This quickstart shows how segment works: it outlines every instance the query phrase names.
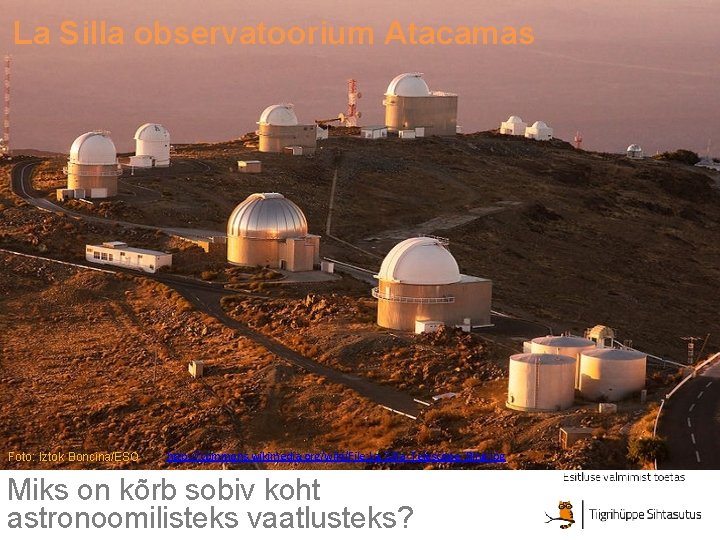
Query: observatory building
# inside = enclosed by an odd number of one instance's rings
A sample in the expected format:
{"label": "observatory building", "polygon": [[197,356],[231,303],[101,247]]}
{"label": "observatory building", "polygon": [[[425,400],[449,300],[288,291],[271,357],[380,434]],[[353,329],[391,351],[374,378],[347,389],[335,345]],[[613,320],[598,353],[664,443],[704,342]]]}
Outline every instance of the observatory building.
{"label": "observatory building", "polygon": [[314,266],[320,263],[319,254],[320,237],[308,234],[307,219],[299,207],[279,193],[256,193],[251,195],[236,207],[229,218],[227,226],[227,257],[229,263],[245,266],[260,266],[298,272],[313,270]]}
{"label": "observatory building", "polygon": [[644,155],[642,148],[637,144],[631,144],[626,151],[626,157],[633,159],[643,159]]}
{"label": "observatory building", "polygon": [[303,125],[299,124],[298,119],[291,104],[278,104],[267,107],[262,113],[258,122],[259,151],[264,152],[283,153],[287,147],[301,148],[302,152],[293,152],[293,154],[313,154],[316,148],[317,132],[317,124]]}
{"label": "observatory building", "polygon": [[404,73],[394,78],[388,86],[383,103],[385,107],[385,123],[391,133],[422,128],[425,136],[440,135],[455,135],[457,131],[457,121],[458,95],[445,92],[431,92],[421,73]]}
{"label": "observatory building", "polygon": [[104,198],[116,196],[118,192],[118,177],[121,171],[118,164],[115,146],[108,133],[103,131],[94,131],[83,134],[75,140],[71,148],[66,172],[68,176],[68,189],[82,192],[84,189],[84,197],[97,198]]}
{"label": "observatory building", "polygon": [[506,404],[508,408],[523,411],[558,411],[571,407],[574,401],[575,381],[575,359],[571,357],[557,354],[546,354],[526,353],[511,356],[509,364],[509,375],[508,398]]}
{"label": "observatory building", "polygon": [[492,291],[492,281],[486,279],[460,274],[456,260],[439,239],[428,237],[417,237],[402,241],[389,252],[383,261],[378,275],[379,285],[372,290],[372,295],[378,299],[377,325],[396,330],[421,332],[439,325],[460,326],[468,330],[473,327],[490,325],[490,314]]}
{"label": "observatory building", "polygon": [[136,132],[134,138],[136,142],[136,155],[130,158],[130,166],[145,168],[158,167],[169,167],[170,163],[170,133],[165,127],[159,124],[148,123],[139,127]]}
{"label": "observatory building", "polygon": [[513,115],[509,117],[507,121],[501,123],[499,132],[502,134],[520,136],[524,136],[527,128],[527,123],[523,122],[521,118]]}
{"label": "observatory building", "polygon": [[545,122],[541,121],[536,121],[532,126],[528,126],[525,131],[525,137],[537,140],[545,141],[553,139],[553,129],[547,126]]}

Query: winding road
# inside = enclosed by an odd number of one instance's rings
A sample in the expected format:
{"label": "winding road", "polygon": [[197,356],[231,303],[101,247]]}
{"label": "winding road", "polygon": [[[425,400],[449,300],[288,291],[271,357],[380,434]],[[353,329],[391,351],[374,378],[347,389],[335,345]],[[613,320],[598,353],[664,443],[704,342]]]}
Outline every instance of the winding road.
{"label": "winding road", "polygon": [[[368,379],[339,371],[301,355],[273,339],[251,329],[227,315],[221,305],[220,298],[236,293],[227,291],[224,287],[175,276],[159,274],[146,274],[139,272],[138,274],[165,284],[175,289],[198,309],[215,318],[228,327],[259,345],[283,360],[295,366],[324,377],[330,382],[344,385],[377,404],[402,415],[415,419],[420,409],[418,404],[413,397],[392,387],[378,384]],[[117,224],[131,228],[159,229],[154,227],[90,216],[70,211],[39,196],[32,187],[32,171],[39,161],[22,162],[14,167],[11,174],[12,188],[14,193],[39,209],[48,212],[62,212],[74,218],[108,224]],[[184,236],[193,233],[204,232],[192,229],[160,228],[168,234],[178,234]],[[210,231],[203,231],[216,235],[221,233]],[[67,265],[68,261],[56,260]]]}
{"label": "winding road", "polygon": [[[159,227],[87,215],[71,210],[49,201],[36,192],[32,185],[32,175],[34,168],[41,162],[33,160],[19,163],[11,170],[11,180],[13,192],[40,210],[56,213],[60,212],[76,219],[81,219],[89,222],[116,225],[128,228],[137,228],[154,231],[161,230],[170,235],[180,236],[186,238],[195,238],[199,239],[226,235],[221,231],[173,227]],[[130,184],[133,188],[141,187]]]}
{"label": "winding road", "polygon": [[658,423],[658,434],[667,440],[669,454],[667,459],[659,461],[658,467],[664,469],[720,469],[720,362],[715,361],[698,372],[696,376],[684,385],[665,403],[661,417]]}

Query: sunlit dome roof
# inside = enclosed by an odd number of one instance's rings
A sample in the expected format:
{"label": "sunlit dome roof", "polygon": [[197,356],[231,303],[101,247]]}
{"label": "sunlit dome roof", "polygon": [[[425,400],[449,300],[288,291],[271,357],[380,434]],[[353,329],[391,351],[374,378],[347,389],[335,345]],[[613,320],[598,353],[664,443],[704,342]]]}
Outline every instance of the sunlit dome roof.
{"label": "sunlit dome roof", "polygon": [[593,341],[588,339],[576,336],[551,336],[540,337],[532,339],[532,343],[546,346],[563,348],[570,347],[591,347],[595,345]]}
{"label": "sunlit dome roof", "polygon": [[306,217],[298,206],[278,193],[256,193],[251,195],[236,207],[228,220],[227,229],[228,236],[259,239],[276,239],[306,237],[308,232]]}
{"label": "sunlit dome roof", "polygon": [[542,121],[536,121],[532,126],[533,128],[540,129],[547,129],[548,127],[546,123]]}
{"label": "sunlit dome roof", "polygon": [[639,145],[635,144],[631,144],[627,149],[627,152],[637,152],[642,151],[642,149]]}
{"label": "sunlit dome roof", "polygon": [[508,117],[507,123],[519,124],[524,122],[522,120],[519,116],[513,116],[515,115]]}
{"label": "sunlit dome roof", "polygon": [[383,261],[377,278],[386,281],[422,285],[437,285],[455,283],[461,280],[459,269],[455,259],[439,240],[427,237],[418,237],[402,241],[392,248]]}
{"label": "sunlit dome roof", "polygon": [[390,83],[385,94],[390,95],[406,97],[421,97],[430,95],[430,90],[427,84],[422,77],[423,73],[404,73],[394,78]]}
{"label": "sunlit dome roof", "polygon": [[518,362],[531,364],[552,365],[562,365],[573,364],[577,361],[571,357],[563,355],[536,353],[523,353],[510,356],[510,360],[513,362]]}
{"label": "sunlit dome roof", "polygon": [[146,123],[137,129],[134,139],[139,140],[153,142],[169,142],[170,138],[169,132],[163,125],[152,123]]}
{"label": "sunlit dome roof", "polygon": [[635,360],[647,356],[640,352],[621,349],[609,348],[599,348],[584,352],[583,356],[591,357],[606,360],[611,360],[624,361]]}
{"label": "sunlit dome roof", "polygon": [[267,124],[277,126],[293,126],[298,125],[298,119],[293,109],[293,104],[276,104],[268,107],[263,111],[259,120],[258,124]]}
{"label": "sunlit dome roof", "polygon": [[81,165],[113,165],[117,163],[116,148],[108,132],[100,131],[92,131],[84,134],[77,138],[72,145],[70,152],[70,162]]}

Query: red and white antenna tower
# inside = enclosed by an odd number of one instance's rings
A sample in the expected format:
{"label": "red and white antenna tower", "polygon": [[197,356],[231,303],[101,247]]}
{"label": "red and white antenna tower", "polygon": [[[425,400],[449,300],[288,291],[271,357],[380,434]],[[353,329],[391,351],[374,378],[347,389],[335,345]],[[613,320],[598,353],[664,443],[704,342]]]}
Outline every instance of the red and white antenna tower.
{"label": "red and white antenna tower", "polygon": [[583,139],[582,134],[578,131],[577,131],[574,139],[575,147],[575,148],[579,150],[582,149],[582,145]]}
{"label": "red and white antenna tower", "polygon": [[347,112],[344,118],[345,126],[348,127],[357,127],[359,118],[363,115],[358,110],[358,101],[363,95],[357,91],[357,80],[353,79],[348,79],[348,105]]}
{"label": "red and white antenna tower", "polygon": [[1,141],[0,139],[0,155],[5,154],[10,154],[10,91],[11,69],[11,58],[8,54],[5,58],[4,83],[4,104],[3,127],[3,136]]}

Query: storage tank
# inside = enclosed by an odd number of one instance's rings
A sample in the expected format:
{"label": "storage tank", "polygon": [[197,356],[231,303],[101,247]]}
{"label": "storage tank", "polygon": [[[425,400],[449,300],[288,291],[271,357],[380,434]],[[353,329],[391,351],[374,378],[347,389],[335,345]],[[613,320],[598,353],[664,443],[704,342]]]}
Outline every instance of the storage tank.
{"label": "storage tank", "polygon": [[230,263],[246,266],[264,266],[292,271],[305,271],[312,270],[315,264],[319,264],[319,236],[308,234],[308,226],[305,215],[299,207],[280,193],[256,193],[251,195],[237,206],[232,213],[227,224],[227,258]]}
{"label": "storage tank", "polygon": [[584,397],[591,400],[612,401],[622,400],[629,395],[644,388],[646,375],[646,355],[640,352],[620,349],[602,348],[581,353],[580,359],[580,367],[579,390]]}
{"label": "storage tank", "polygon": [[120,171],[117,159],[115,146],[107,131],[94,131],[83,134],[74,141],[71,148],[67,167],[68,183],[67,188],[75,190],[80,189],[86,190],[87,194],[96,193],[102,193],[106,197],[116,196],[118,192],[118,178]]}
{"label": "storage tank", "polygon": [[170,163],[170,135],[168,130],[160,124],[146,123],[138,128],[134,138],[136,142],[136,156],[149,156],[152,160],[152,167],[169,167]]}
{"label": "storage tank", "polygon": [[536,338],[531,341],[530,348],[530,353],[545,353],[561,355],[572,357],[576,360],[575,388],[579,388],[580,362],[579,362],[581,353],[596,348],[596,343],[589,339],[573,336],[554,336],[550,335]]}
{"label": "storage tank", "polygon": [[545,354],[526,353],[510,356],[509,371],[508,398],[506,404],[508,408],[523,411],[557,411],[566,409],[572,406],[574,401],[575,379],[575,359],[568,356],[553,354]]}

